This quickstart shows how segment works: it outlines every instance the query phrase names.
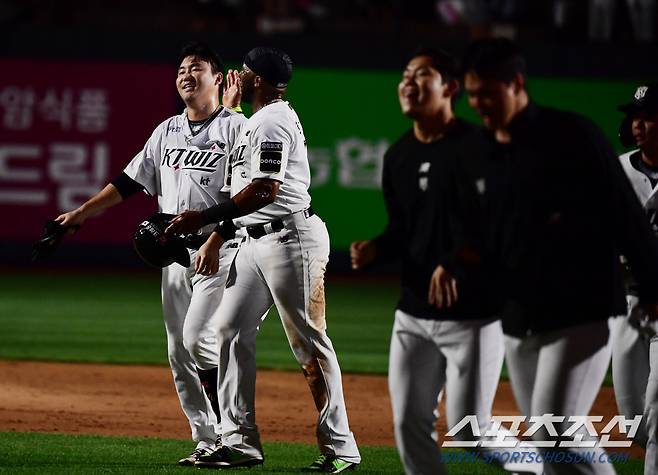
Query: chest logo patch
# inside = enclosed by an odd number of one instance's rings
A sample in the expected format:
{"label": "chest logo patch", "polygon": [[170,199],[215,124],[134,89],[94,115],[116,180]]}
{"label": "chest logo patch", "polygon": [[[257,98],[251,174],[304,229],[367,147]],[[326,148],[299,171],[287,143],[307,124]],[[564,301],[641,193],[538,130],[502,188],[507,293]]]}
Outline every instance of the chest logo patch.
{"label": "chest logo patch", "polygon": [[480,195],[483,195],[486,191],[486,182],[484,178],[480,178],[475,181],[475,185],[477,190]]}
{"label": "chest logo patch", "polygon": [[219,162],[226,155],[221,152],[205,151],[181,148],[166,148],[161,161],[161,167],[168,167],[176,170],[180,168],[205,172],[213,172],[217,170]]}
{"label": "chest logo patch", "polygon": [[265,172],[278,173],[281,169],[283,148],[283,144],[280,142],[262,142],[260,146],[260,157],[259,168],[261,172]]}
{"label": "chest logo patch", "polygon": [[420,164],[418,171],[419,182],[419,189],[424,192],[428,190],[429,182],[428,174],[431,166],[431,162],[424,162]]}

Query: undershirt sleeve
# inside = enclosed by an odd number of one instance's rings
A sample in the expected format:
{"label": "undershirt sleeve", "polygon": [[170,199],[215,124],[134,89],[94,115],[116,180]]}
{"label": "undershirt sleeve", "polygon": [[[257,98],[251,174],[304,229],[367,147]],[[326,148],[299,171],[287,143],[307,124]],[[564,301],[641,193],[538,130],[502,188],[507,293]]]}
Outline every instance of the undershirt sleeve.
{"label": "undershirt sleeve", "polygon": [[111,182],[115,187],[118,191],[121,196],[124,200],[129,197],[139,192],[144,190],[144,186],[139,183],[131,178],[123,171],[121,174],[114,178]]}

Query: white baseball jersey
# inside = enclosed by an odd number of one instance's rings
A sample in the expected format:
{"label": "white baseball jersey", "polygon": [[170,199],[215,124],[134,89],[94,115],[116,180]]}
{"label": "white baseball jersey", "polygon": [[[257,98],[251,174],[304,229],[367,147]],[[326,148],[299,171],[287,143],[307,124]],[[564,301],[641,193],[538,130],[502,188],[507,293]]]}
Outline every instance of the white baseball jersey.
{"label": "white baseball jersey", "polygon": [[[620,415],[630,418],[643,413],[645,407],[658,407],[658,396],[649,374],[655,370],[650,365],[650,345],[649,340],[658,330],[658,323],[651,321],[632,288],[635,284],[632,273],[628,273],[627,284],[629,289],[627,315],[623,317],[614,317],[609,320],[612,355],[612,373],[615,396]],[[641,155],[638,149],[619,156],[619,160],[638,198],[645,210],[653,230],[658,232],[658,186],[653,187],[650,180],[640,168]],[[644,419],[633,440],[646,448],[648,435],[647,426],[655,421]],[[649,396],[649,400],[645,401],[645,394]]]}
{"label": "white baseball jersey", "polygon": [[[156,128],[142,150],[133,159],[123,171],[131,178],[141,184],[150,195],[157,196],[160,212],[177,214],[186,210],[202,210],[227,200],[229,195],[221,190],[224,186],[227,156],[233,148],[241,128],[247,119],[242,115],[223,108],[212,121],[205,125],[196,135],[192,134],[185,111],[181,114],[167,119]],[[202,230],[208,232],[214,224]]]}
{"label": "white baseball jersey", "polygon": [[[221,301],[229,268],[237,251],[228,241],[221,249],[219,272],[210,276],[196,274],[194,263],[197,250],[189,249],[191,265],[186,268],[174,263],[162,271],[162,303],[167,339],[167,351],[175,385],[181,406],[189,422],[193,438],[201,449],[213,447],[220,428],[202,388],[196,368],[207,370],[216,367],[218,360],[216,334],[217,309]],[[131,178],[142,185],[149,194],[157,197],[160,211],[173,214],[189,209],[198,210],[207,208],[228,199],[228,193],[222,191],[228,154],[234,145],[246,118],[223,108],[215,117],[201,124],[197,135],[192,134],[186,112],[165,120],[154,131],[142,150],[137,154],[123,171]],[[199,232],[210,232],[214,223]]]}
{"label": "white baseball jersey", "polygon": [[275,201],[255,212],[234,220],[236,226],[241,227],[256,224],[263,224],[304,209],[310,205],[311,200],[308,190],[310,183],[310,170],[307,156],[306,141],[298,116],[288,102],[281,101],[267,105],[251,116],[243,126],[235,148],[231,149],[229,168],[226,175],[226,182],[230,189],[231,196],[234,196],[255,179],[262,178],[274,179],[281,182]]}
{"label": "white baseball jersey", "polygon": [[631,183],[638,198],[646,211],[649,212],[651,223],[655,230],[654,216],[653,217],[651,211],[654,210],[653,215],[658,208],[658,186],[654,188],[649,179],[645,174],[637,168],[637,160],[641,160],[640,154],[639,150],[634,150],[620,156],[619,158],[626,174]]}

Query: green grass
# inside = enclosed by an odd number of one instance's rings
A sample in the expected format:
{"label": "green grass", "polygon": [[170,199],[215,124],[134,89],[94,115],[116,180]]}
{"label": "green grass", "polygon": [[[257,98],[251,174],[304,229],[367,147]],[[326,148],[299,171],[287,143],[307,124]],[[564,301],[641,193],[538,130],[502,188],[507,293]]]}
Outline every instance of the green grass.
{"label": "green grass", "polygon": [[[120,274],[40,273],[0,274],[0,359],[167,365],[165,332],[161,314],[159,273]],[[344,372],[387,374],[388,352],[394,309],[399,293],[398,284],[388,281],[328,280],[327,285],[327,310],[328,332],[337,351]],[[266,369],[297,370],[298,366],[291,353],[276,311],[272,310],[262,326],[258,339],[257,350],[258,367]],[[612,385],[611,376],[609,372],[604,384]],[[504,367],[502,377],[507,378]]]}
{"label": "green grass", "polygon": [[[115,274],[39,273],[0,274],[0,359],[12,359],[167,365],[164,325],[161,317],[159,274],[141,274],[135,275]],[[327,286],[327,306],[328,332],[337,350],[343,369],[349,372],[385,373],[387,368],[388,348],[393,319],[393,312],[398,292],[395,284],[330,282]],[[272,311],[262,326],[258,341],[257,357],[260,368],[298,369],[276,313]]]}
{"label": "green grass", "polygon": [[[112,437],[98,436],[75,436],[56,434],[0,432],[0,473],[20,474],[25,473],[72,474],[121,473],[199,473],[188,467],[178,467],[174,461],[190,452],[193,447],[189,442],[169,439]],[[312,445],[284,443],[266,443],[264,448],[266,460],[262,467],[247,469],[224,470],[220,473],[248,473],[265,474],[299,473],[300,468],[311,462],[317,455],[317,448]],[[388,447],[361,447],[362,462],[356,473],[361,475],[374,474],[401,474],[402,469],[396,450]],[[457,475],[498,474],[504,473],[480,462],[447,463],[448,472]],[[642,461],[633,460],[615,465],[619,475],[642,473]]]}

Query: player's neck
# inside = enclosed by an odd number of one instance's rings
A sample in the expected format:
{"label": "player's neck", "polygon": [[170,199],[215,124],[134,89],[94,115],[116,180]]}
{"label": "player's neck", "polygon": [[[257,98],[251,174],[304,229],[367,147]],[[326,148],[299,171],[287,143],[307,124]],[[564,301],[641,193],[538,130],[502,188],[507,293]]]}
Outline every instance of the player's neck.
{"label": "player's neck", "polygon": [[211,101],[205,102],[201,104],[191,103],[186,104],[187,108],[186,109],[188,120],[195,121],[199,121],[204,120],[211,116],[220,106],[218,98],[213,98]]}
{"label": "player's neck", "polygon": [[494,135],[497,142],[503,144],[507,144],[511,143],[512,137],[510,129],[510,125],[524,112],[529,105],[530,102],[529,97],[526,91],[522,90],[517,94],[513,109],[509,112],[504,124],[494,129]]}
{"label": "player's neck", "polygon": [[283,100],[282,95],[280,94],[270,94],[262,95],[255,94],[252,103],[252,109],[254,113],[266,106],[273,103],[278,102]]}
{"label": "player's neck", "polygon": [[658,148],[653,150],[642,150],[641,155],[642,161],[648,165],[654,168],[658,168]]}
{"label": "player's neck", "polygon": [[417,140],[422,143],[431,143],[443,137],[448,129],[453,125],[455,118],[451,111],[448,113],[442,113],[439,117],[436,116],[415,120],[413,124],[414,135]]}

